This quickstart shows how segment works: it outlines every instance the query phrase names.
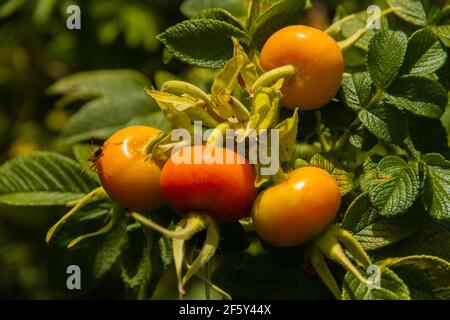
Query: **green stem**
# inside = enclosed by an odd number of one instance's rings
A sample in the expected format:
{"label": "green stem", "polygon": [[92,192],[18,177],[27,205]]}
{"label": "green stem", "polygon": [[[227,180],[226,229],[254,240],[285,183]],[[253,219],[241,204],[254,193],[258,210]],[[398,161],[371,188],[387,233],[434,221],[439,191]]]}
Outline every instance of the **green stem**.
{"label": "green stem", "polygon": [[337,283],[326,262],[322,253],[315,247],[310,247],[308,255],[312,263],[315,270],[321,279],[328,288],[333,295],[337,300],[342,300],[342,294],[340,289]]}
{"label": "green stem", "polygon": [[[174,231],[168,229],[163,227],[149,219],[135,212],[131,212],[130,216],[145,226],[157,231],[173,239],[173,251],[178,284],[179,297],[181,300],[185,293],[184,286],[190,278],[198,272],[211,258],[214,254],[219,244],[219,235],[218,228],[213,219],[208,216],[199,215],[195,213],[191,213],[181,220]],[[204,229],[206,229],[206,240],[198,256],[188,268],[186,274],[182,275],[183,264],[185,257],[185,242]]]}
{"label": "green stem", "polygon": [[[358,115],[350,125],[338,139],[334,145],[333,148],[335,150],[339,150],[343,147],[347,140],[351,130],[351,128],[359,124],[360,122],[359,116]],[[369,109],[374,105],[378,103],[384,97],[384,93],[383,91],[378,89],[375,94],[372,98],[371,100],[365,108],[365,109]]]}
{"label": "green stem", "polygon": [[421,156],[421,154],[415,147],[412,141],[410,136],[408,135],[406,139],[405,138],[404,143],[406,147],[409,152],[415,159],[419,160]]}
{"label": "green stem", "polygon": [[[179,297],[180,300],[182,300],[185,293],[184,288],[182,284],[182,276],[183,262],[185,258],[185,240],[173,238],[172,243],[175,268],[177,278]],[[177,226],[175,229],[176,232],[180,232],[183,228],[186,221],[184,218]]]}
{"label": "green stem", "polygon": [[205,265],[212,257],[217,249],[219,242],[219,236],[218,227],[216,223],[209,217],[207,224],[207,229],[206,240],[197,257],[193,262],[188,270],[184,276],[182,282],[184,286],[194,274],[195,275],[201,267]]}
{"label": "green stem", "polygon": [[260,77],[256,80],[252,87],[252,92],[254,93],[260,88],[269,86],[273,83],[283,78],[288,77],[295,75],[296,71],[296,68],[292,65],[287,65],[277,68],[276,68],[265,73]]}
{"label": "green stem", "polygon": [[194,259],[194,254],[196,249],[195,242],[193,245],[191,242],[189,247],[186,246],[185,249],[184,262],[184,266],[189,269],[192,262]]}
{"label": "green stem", "polygon": [[211,97],[201,89],[194,85],[187,82],[176,80],[165,81],[161,89],[161,91],[172,93],[187,94],[192,97],[202,100],[209,105],[213,104]]}
{"label": "green stem", "polygon": [[119,205],[115,203],[111,209],[111,218],[107,224],[98,230],[94,232],[82,235],[70,241],[67,247],[67,248],[71,248],[73,247],[80,242],[86,239],[107,233],[111,230],[118,220],[122,211]]}
{"label": "green stem", "polygon": [[351,233],[344,229],[338,228],[335,234],[337,240],[342,243],[345,247],[351,254],[356,261],[362,266],[367,269],[372,263],[369,257],[362,247],[360,243],[355,239]]}
{"label": "green stem", "polygon": [[162,132],[157,135],[150,138],[144,146],[142,150],[143,153],[147,155],[151,154],[154,147],[154,146],[166,136],[166,132]]}
{"label": "green stem", "polygon": [[369,109],[378,103],[384,96],[384,91],[379,89],[378,88],[375,94],[372,98],[368,105],[367,104],[366,109]]}
{"label": "green stem", "polygon": [[319,141],[321,145],[321,148],[323,152],[327,152],[329,148],[329,146],[323,135],[322,128],[321,110],[316,110],[315,112],[316,122],[315,131],[316,129],[316,134],[318,137]]}
{"label": "green stem", "polygon": [[[355,43],[369,30],[368,25],[369,25],[373,22],[368,22],[365,28],[360,29],[353,34],[353,35],[346,39],[339,42],[338,43],[338,44],[342,51],[343,51],[347,49]],[[389,8],[381,12],[380,17],[382,17],[397,10],[397,8]],[[334,23],[330,28],[326,29],[328,30],[334,26],[334,28],[336,29],[337,28]],[[346,19],[347,18],[343,18],[341,23],[345,21]],[[339,25],[339,29],[340,31],[340,27]]]}
{"label": "green stem", "polygon": [[381,12],[381,15],[382,17],[386,15],[396,11],[400,9],[400,7],[391,7],[387,9],[386,9]]}
{"label": "green stem", "polygon": [[[189,279],[203,266],[207,263],[214,254],[218,246],[219,238],[218,229],[215,222],[210,217],[191,213],[184,217],[176,227],[174,231],[168,229],[163,227],[149,219],[135,212],[131,212],[130,216],[145,226],[157,231],[173,239],[173,252],[178,285],[179,298],[182,299],[185,293],[184,286]],[[204,229],[207,229],[207,233],[206,240],[198,256],[190,266],[184,276],[182,274],[183,268],[183,264],[185,257],[185,242]]]}
{"label": "green stem", "polygon": [[348,138],[350,130],[345,130],[345,131],[339,138],[336,142],[333,147],[334,150],[340,150],[344,145]]}
{"label": "green stem", "polygon": [[342,247],[335,237],[338,227],[333,225],[329,227],[329,228],[320,238],[316,240],[314,244],[316,248],[322,252],[326,257],[335,261],[341,265],[345,269],[361,282],[367,284],[369,283],[365,277],[361,275],[357,268],[354,266],[345,253]]}
{"label": "green stem", "polygon": [[354,33],[353,35],[346,39],[338,42],[338,46],[340,47],[341,51],[344,51],[350,47],[360,39],[368,30],[368,28],[366,27],[364,28],[359,30]]}
{"label": "green stem", "polygon": [[346,143],[348,138],[351,131],[351,128],[359,124],[360,122],[360,120],[358,116],[357,116],[347,129],[345,129],[344,133],[340,136],[334,145],[333,148],[336,152],[336,150],[340,150],[345,144]]}
{"label": "green stem", "polygon": [[217,292],[226,300],[232,300],[232,299],[231,295],[216,285],[212,283],[209,279],[207,279],[203,276],[201,274],[197,273],[196,276],[200,278],[202,280],[207,284],[208,284],[210,288]]}
{"label": "green stem", "polygon": [[171,238],[185,240],[189,239],[195,234],[207,227],[207,219],[203,216],[195,214],[190,214],[185,218],[186,222],[185,226],[181,229],[173,231],[163,227],[149,219],[135,212],[131,212],[130,215],[132,218],[138,221],[143,225],[161,233]]}
{"label": "green stem", "polygon": [[337,21],[328,27],[324,32],[332,36],[340,32],[342,24],[347,21],[352,19],[356,17],[356,15],[355,14],[351,14]]}
{"label": "green stem", "polygon": [[102,187],[98,187],[100,188],[95,189],[88,194],[76,203],[74,207],[68,212],[57,222],[49,229],[46,235],[46,244],[49,244],[56,230],[62,225],[79,210],[83,207],[90,203],[108,198],[108,195]]}
{"label": "green stem", "polygon": [[206,300],[211,300],[210,289],[210,283],[209,278],[210,280],[209,267],[209,262],[208,262],[204,265],[205,279],[208,281],[205,281],[205,296]]}

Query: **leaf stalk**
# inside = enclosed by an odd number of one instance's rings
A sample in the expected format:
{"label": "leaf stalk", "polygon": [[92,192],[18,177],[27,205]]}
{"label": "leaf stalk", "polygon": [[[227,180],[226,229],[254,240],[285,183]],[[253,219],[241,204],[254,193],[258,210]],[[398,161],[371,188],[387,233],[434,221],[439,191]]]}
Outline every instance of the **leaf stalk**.
{"label": "leaf stalk", "polygon": [[252,87],[252,92],[255,93],[258,89],[269,86],[273,83],[281,79],[295,75],[296,71],[297,71],[294,65],[285,65],[285,66],[279,67],[271,70],[265,73],[260,77],[256,80]]}

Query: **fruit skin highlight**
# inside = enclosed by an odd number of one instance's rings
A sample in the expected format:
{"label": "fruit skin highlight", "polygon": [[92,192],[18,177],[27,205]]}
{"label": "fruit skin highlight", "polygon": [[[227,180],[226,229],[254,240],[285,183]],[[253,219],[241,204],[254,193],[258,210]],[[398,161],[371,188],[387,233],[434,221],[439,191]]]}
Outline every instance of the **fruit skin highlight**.
{"label": "fruit skin highlight", "polygon": [[308,110],[318,109],[331,101],[339,90],[344,70],[344,61],[342,53],[336,41],[323,31],[303,25],[294,25],[283,28],[276,32],[267,40],[262,49],[260,57],[261,66],[266,71],[288,65],[293,65],[297,71],[294,76],[286,78],[282,88],[283,97],[281,102],[283,106],[291,109]]}
{"label": "fruit skin highlight", "polygon": [[105,141],[100,155],[95,160],[95,164],[102,186],[111,198],[125,208],[136,210],[148,210],[155,209],[162,206],[165,202],[159,186],[159,181],[162,164],[149,159],[147,154],[143,150],[149,139],[159,134],[160,130],[151,127],[141,126],[131,126],[118,131]]}
{"label": "fruit skin highlight", "polygon": [[[253,168],[245,158],[231,150],[218,147],[207,147],[199,145],[182,148],[166,162],[163,168],[160,179],[161,190],[171,208],[180,215],[195,212],[208,215],[218,222],[234,222],[245,216],[251,209],[252,204],[257,194],[257,190],[254,186],[255,176]],[[191,159],[201,159],[196,163],[179,163],[175,160],[177,156],[182,157],[187,156]],[[215,158],[223,163],[209,164]],[[232,158],[232,163],[224,161]]]}
{"label": "fruit skin highlight", "polygon": [[272,245],[279,247],[286,247],[300,245],[314,239],[326,228],[336,215],[340,206],[341,200],[340,190],[334,178],[325,170],[315,167],[302,167],[289,173],[284,181],[261,192],[255,201],[252,210],[254,226],[257,233],[262,239]]}

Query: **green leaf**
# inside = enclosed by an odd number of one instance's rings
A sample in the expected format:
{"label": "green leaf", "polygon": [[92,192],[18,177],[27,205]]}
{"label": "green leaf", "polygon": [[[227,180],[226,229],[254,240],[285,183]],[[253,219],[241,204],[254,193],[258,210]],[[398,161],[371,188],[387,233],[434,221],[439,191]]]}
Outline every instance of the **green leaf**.
{"label": "green leaf", "polygon": [[362,192],[351,204],[348,208],[341,224],[343,228],[349,230],[355,237],[365,250],[376,250],[387,246],[406,238],[421,228],[421,222],[425,216],[425,211],[414,208],[406,215],[400,217],[390,218],[385,218],[379,215],[378,209],[371,204],[368,194]]}
{"label": "green leaf", "polygon": [[302,13],[305,7],[306,1],[304,0],[279,0],[277,1],[272,1],[270,6],[266,6],[267,2],[263,1],[264,5],[264,10],[258,13],[258,17],[252,19],[254,20],[249,28],[253,43],[257,48],[261,48],[264,43],[272,34],[286,26],[294,24],[298,24]]}
{"label": "green leaf", "polygon": [[394,217],[405,213],[413,204],[419,193],[419,181],[418,164],[414,162],[408,163],[398,156],[386,156],[377,164],[376,169],[367,173],[370,177],[367,184],[362,186],[369,194],[372,204],[380,210],[379,214],[388,217]]}
{"label": "green leaf", "polygon": [[395,14],[404,20],[412,24],[422,27],[428,25],[428,20],[427,13],[431,11],[432,4],[433,6],[432,0],[387,0],[388,4],[392,7],[398,7],[399,9],[395,11]]}
{"label": "green leaf", "polygon": [[206,9],[199,12],[190,18],[193,19],[199,19],[201,18],[217,20],[223,21],[232,25],[240,29],[244,29],[242,25],[238,19],[229,12],[227,10],[220,8],[209,8],[211,9]]}
{"label": "green leaf", "polygon": [[[445,64],[436,74],[438,80],[443,87],[448,91],[450,91],[450,73],[446,71],[450,69],[450,59],[447,59],[446,63]],[[443,117],[442,121],[445,127],[450,131],[450,121],[448,117],[449,117],[450,113],[450,109],[447,109],[447,118]],[[450,33],[450,28],[449,31]],[[448,120],[443,120],[446,119]]]}
{"label": "green leaf", "polygon": [[362,283],[350,273],[347,273],[344,278],[342,296],[343,300],[410,300],[410,294],[407,286],[394,272],[387,268],[383,268],[382,273],[380,287],[379,289],[373,288],[373,289]]}
{"label": "green leaf", "polygon": [[[254,148],[255,152],[251,149],[248,153],[256,155],[256,147],[260,148],[259,152],[261,152],[261,147],[268,149],[266,154],[270,154],[270,131],[266,132],[266,129],[272,128],[277,124],[279,116],[279,102],[281,98],[281,90],[282,81],[279,81],[271,87],[266,87],[258,89],[252,100],[250,119],[247,124],[246,128],[238,131],[239,137],[239,141],[244,141],[244,138],[250,137],[251,141],[256,141],[257,137],[254,136],[254,133],[258,134],[265,132],[268,143],[251,143],[251,148]],[[282,123],[285,139],[280,132],[280,141],[284,140],[283,145],[279,144],[280,157],[290,158],[293,154],[295,150],[295,142],[296,136],[293,135],[295,129],[295,134],[298,129],[293,127],[293,122],[289,120]],[[255,185],[258,188],[270,180],[270,176],[261,174],[263,165],[258,162],[255,165],[256,176]],[[298,122],[298,115],[295,115],[295,122]],[[265,164],[270,165],[270,163]]]}
{"label": "green leaf", "polygon": [[93,266],[93,273],[94,277],[98,279],[104,276],[111,268],[117,261],[119,257],[126,242],[126,231],[128,220],[127,215],[122,212],[119,219],[110,231],[110,232],[103,236],[103,238],[97,250]]}
{"label": "green leaf", "polygon": [[450,4],[446,4],[442,9],[440,13],[439,22],[439,24],[444,24],[450,20]]}
{"label": "green leaf", "polygon": [[289,161],[292,157],[295,151],[297,134],[298,126],[298,113],[295,109],[293,116],[290,118],[286,119],[278,124],[275,129],[279,131],[279,161],[282,162]]}
{"label": "green leaf", "polygon": [[86,168],[89,167],[90,162],[89,159],[90,157],[98,146],[86,144],[75,144],[72,146],[72,150],[75,158],[79,163],[82,167]]}
{"label": "green leaf", "polygon": [[[125,285],[126,296],[130,299],[150,299],[155,288],[162,276],[165,270],[172,262],[171,240],[154,231],[142,228],[138,222],[127,226],[127,241],[124,246],[120,260],[122,272],[122,279]],[[166,206],[153,212],[150,218],[161,226],[166,227],[169,225],[172,219],[172,215]]]}
{"label": "green leaf", "polygon": [[[68,243],[77,236],[81,234],[85,234],[97,230],[101,226],[103,226],[105,222],[109,220],[111,215],[111,211],[113,204],[109,199],[99,201],[88,205],[82,208],[74,215],[62,225],[54,235],[51,244],[54,243],[61,247],[67,248]],[[82,241],[79,246],[73,247],[75,248],[85,245]]]}
{"label": "green leaf", "polygon": [[64,205],[68,202],[81,198],[88,192],[97,186],[97,182],[88,175],[84,173],[80,165],[75,161],[59,154],[47,152],[36,152],[31,154],[13,159],[7,162],[0,167],[0,203],[9,205],[20,206],[47,206]]}
{"label": "green leaf", "polygon": [[347,105],[354,110],[358,110],[365,107],[369,104],[372,97],[374,87],[372,81],[368,72],[358,72],[360,73],[349,74],[345,74],[342,83],[342,89],[344,100]]}
{"label": "green leaf", "polygon": [[232,59],[229,60],[218,74],[213,83],[211,89],[211,95],[215,96],[223,93],[228,94],[232,93],[238,77],[244,65],[248,60],[247,56],[243,54],[240,50],[236,50],[235,54]]}
{"label": "green leaf", "polygon": [[156,111],[154,112],[148,113],[144,115],[138,116],[133,117],[131,120],[126,123],[125,127],[132,126],[148,126],[160,129],[162,131],[166,131],[171,128],[170,127],[170,123],[166,118],[163,112]]}
{"label": "green leaf", "polygon": [[400,144],[406,137],[408,132],[407,120],[403,112],[391,105],[381,102],[369,109],[363,109],[358,113],[359,118],[365,127],[373,134],[380,139],[388,143]]}
{"label": "green leaf", "polygon": [[59,80],[49,87],[47,91],[51,95],[60,94],[66,95],[56,103],[57,107],[63,107],[71,102],[98,97],[107,96],[116,98],[121,97],[127,97],[130,92],[134,93],[138,91],[145,94],[144,87],[150,84],[148,80],[144,75],[136,71],[125,69],[120,69],[116,70],[99,70],[75,73]]}
{"label": "green leaf", "polygon": [[165,92],[154,90],[148,90],[147,92],[158,104],[163,111],[176,110],[184,113],[189,117],[190,121],[202,121],[206,126],[211,127],[215,127],[220,123],[210,115],[207,111],[205,107],[207,105],[203,101],[186,96],[180,96]]}
{"label": "green leaf", "polygon": [[378,143],[378,139],[368,130],[366,128],[364,125],[361,125],[354,129],[350,132],[349,141],[353,146],[357,148],[362,150],[367,151],[371,149]]}
{"label": "green leaf", "polygon": [[353,175],[350,173],[346,171],[341,169],[335,168],[331,173],[338,185],[340,190],[341,196],[344,196],[354,189]]}
{"label": "green leaf", "polygon": [[414,255],[427,255],[436,256],[448,261],[450,261],[450,233],[449,229],[442,226],[435,222],[422,224],[420,230],[407,238],[381,250],[376,252],[376,259],[384,259],[392,257],[400,257]]}
{"label": "green leaf", "polygon": [[[103,200],[88,205],[82,208],[73,216],[64,223],[53,235],[52,240],[50,243],[50,247],[56,247],[67,250],[67,247],[72,240],[82,235],[88,234],[96,231],[105,225],[111,219],[112,207],[113,205],[111,201]],[[80,242],[69,251],[85,250],[86,248],[93,249],[93,244],[97,244],[101,243],[105,236],[101,235],[99,236],[90,238]],[[90,257],[94,260],[95,256]],[[90,269],[92,272],[92,263]]]}
{"label": "green leaf", "polygon": [[411,295],[411,299],[414,300],[435,300],[437,299],[433,296],[427,293],[416,289],[412,287],[409,287],[409,290]]}
{"label": "green leaf", "polygon": [[248,10],[247,19],[247,26],[251,26],[258,17],[269,8],[270,8],[273,3],[273,0],[250,0],[248,1],[248,5],[247,12]]}
{"label": "green leaf", "polygon": [[376,263],[388,267],[398,274],[409,287],[437,298],[444,300],[450,300],[450,264],[446,261],[436,257],[423,255],[421,256],[411,256],[399,258],[391,258]]}
{"label": "green leaf", "polygon": [[273,86],[269,88],[261,88],[256,92],[252,101],[250,121],[249,122],[248,127],[252,129],[267,129],[273,127],[276,123],[278,119],[279,115],[279,104],[281,97],[281,83],[279,82]]}
{"label": "green leaf", "polygon": [[379,88],[384,89],[388,88],[394,81],[396,79],[402,65],[406,51],[407,45],[407,38],[404,32],[387,30],[383,30],[377,32],[372,38],[369,44],[369,50],[367,56],[367,67],[371,77],[374,82]]}
{"label": "green leaf", "polygon": [[199,18],[201,19],[186,20],[171,27],[157,37],[165,44],[165,47],[177,58],[187,63],[202,67],[217,68],[221,68],[233,55],[233,45],[231,37],[245,40],[247,36],[245,32],[231,24],[218,20]]}
{"label": "green leaf", "polygon": [[439,41],[438,37],[429,29],[421,29],[412,34],[408,41],[408,46],[404,63],[401,73],[418,76],[425,76],[433,73],[442,67],[446,61],[447,55]]}
{"label": "green leaf", "polygon": [[235,55],[243,55],[245,58],[245,62],[244,66],[241,70],[240,76],[242,80],[240,84],[246,92],[250,92],[252,87],[259,77],[262,75],[263,71],[256,65],[258,64],[251,60],[250,59],[241,45],[235,47]]}
{"label": "green leaf", "polygon": [[319,153],[313,156],[310,161],[310,165],[321,168],[325,170],[330,173],[335,169],[335,166],[331,160],[326,158],[325,156]]}
{"label": "green leaf", "polygon": [[[77,73],[59,80],[48,89],[49,94],[58,94],[65,95],[55,105],[62,107],[70,103],[81,100],[92,99],[83,106],[78,112],[73,115],[63,130],[62,135],[64,142],[69,143],[92,139],[105,139],[137,117],[148,115],[159,110],[155,102],[146,95],[144,87],[149,86],[149,81],[141,74],[132,70],[99,70]],[[160,127],[166,125],[158,118],[153,127]]]}
{"label": "green leaf", "polygon": [[347,70],[355,68],[361,68],[360,72],[361,71],[367,70],[366,66],[367,58],[367,51],[368,49],[365,51],[356,47],[357,46],[352,46],[341,52],[343,53],[344,61],[345,66]]}
{"label": "green leaf", "polygon": [[309,166],[309,162],[301,158],[294,160],[294,167],[295,169],[307,166]]}
{"label": "green leaf", "polygon": [[[64,142],[69,144],[76,142],[97,139],[103,140],[107,138],[117,131],[145,115],[153,112],[158,113],[156,110],[156,104],[149,99],[145,102],[140,98],[135,99],[130,97],[129,99],[120,99],[112,100],[105,98],[95,100],[84,105],[82,109],[73,115],[62,132],[62,138]],[[156,117],[157,121],[152,126],[162,129],[166,124],[160,117]]]}
{"label": "green leaf", "polygon": [[333,177],[336,181],[339,187],[342,196],[347,194],[354,189],[353,175],[350,173],[342,169],[336,167],[334,163],[329,159],[327,159],[323,154],[317,153],[312,157],[310,161],[310,165],[321,168],[329,172]]}
{"label": "green leaf", "polygon": [[[96,230],[105,224],[109,217],[112,203],[108,201],[100,201],[82,208],[79,212],[65,223],[61,227],[55,235],[48,249],[48,269],[49,283],[52,289],[67,296],[68,292],[66,283],[68,274],[66,272],[68,265],[78,265],[81,270],[81,290],[74,294],[87,294],[98,282],[99,278],[94,275],[98,272],[94,269],[96,259],[101,258],[97,256],[109,234],[105,235],[101,235],[81,242],[70,250],[67,250],[67,246],[70,241],[81,234],[85,234]],[[69,297],[74,295],[73,290]]]}
{"label": "green leaf", "polygon": [[450,25],[441,25],[443,26],[438,26],[434,27],[434,30],[439,37],[440,39],[446,47],[450,47]]}
{"label": "green leaf", "polygon": [[231,118],[235,119],[234,106],[234,100],[232,100],[231,95],[230,95],[225,92],[220,93],[213,96],[213,101],[214,103],[212,109],[219,117],[219,118],[223,120],[227,120]]}
{"label": "green leaf", "polygon": [[126,294],[128,298],[141,300],[150,298],[153,291],[162,275],[163,266],[161,258],[159,255],[158,237],[155,232],[145,231],[140,227],[135,225],[130,225],[128,229],[128,239],[121,256],[122,279],[125,285]]}
{"label": "green leaf", "polygon": [[244,96],[248,98],[247,94],[259,75],[256,68],[255,64],[251,62],[244,50],[237,39],[233,38],[234,52],[233,58],[229,60],[216,76],[211,87],[212,98],[215,103],[212,106],[213,111],[223,120],[237,119],[239,121],[248,121],[250,116],[248,106],[238,100]]}
{"label": "green leaf", "polygon": [[99,182],[99,179],[97,174],[93,169],[93,162],[89,161],[92,159],[90,159],[94,152],[98,146],[91,145],[87,144],[75,144],[72,148],[73,153],[75,158],[79,163],[82,168],[83,171],[93,179]]}
{"label": "green leaf", "polygon": [[400,108],[405,109],[417,115],[435,119],[440,118],[443,114],[448,101],[447,92],[438,82],[424,77],[407,76],[407,77],[398,78],[388,90],[386,96],[389,102]]}
{"label": "green leaf", "polygon": [[364,172],[365,173],[360,176],[360,184],[361,188],[365,193],[369,189],[372,181],[376,178],[377,174],[377,166],[378,162],[383,158],[379,155],[374,154],[368,157],[363,164],[363,168]]}
{"label": "green leaf", "polygon": [[[355,16],[345,21],[341,24],[341,31],[342,35],[346,38],[350,37],[360,30],[366,28],[369,17],[367,11],[363,11],[353,14]],[[355,46],[367,52],[369,43],[372,38],[376,33],[376,29],[370,30],[369,28],[354,45]],[[388,24],[388,20],[382,17],[381,22],[381,29],[388,29],[389,25]],[[350,16],[347,13],[346,16]]]}
{"label": "green leaf", "polygon": [[245,16],[246,9],[245,6],[245,2],[240,0],[185,0],[180,7],[181,12],[186,16],[190,17],[194,16],[200,12],[207,9],[218,8],[225,10],[229,12],[236,17],[241,17]]}
{"label": "green leaf", "polygon": [[450,219],[450,161],[445,160],[440,154],[426,154],[421,159],[425,165],[425,183],[423,188],[421,197],[425,207],[426,207],[432,217],[436,219],[444,220]]}

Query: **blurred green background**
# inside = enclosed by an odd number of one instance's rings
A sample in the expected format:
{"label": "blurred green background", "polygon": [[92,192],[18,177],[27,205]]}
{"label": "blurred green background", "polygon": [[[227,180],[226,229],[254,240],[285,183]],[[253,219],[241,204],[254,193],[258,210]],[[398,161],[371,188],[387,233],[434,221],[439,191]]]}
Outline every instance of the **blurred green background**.
{"label": "blurred green background", "polygon": [[[54,108],[55,97],[46,96],[46,89],[56,80],[74,72],[98,69],[131,68],[142,72],[152,79],[156,71],[163,68],[177,73],[185,67],[176,61],[165,67],[161,58],[163,49],[155,36],[166,28],[185,18],[179,9],[182,0],[98,0],[92,1],[30,0],[0,0],[0,164],[10,158],[41,149],[70,153],[69,147],[58,143],[58,134],[73,110]],[[0,299],[45,299],[62,297],[57,293],[53,292],[47,283],[47,255],[43,236],[58,212],[51,208],[30,209],[0,207]],[[81,30],[70,30],[66,29],[67,7],[75,3],[81,8]],[[112,288],[107,279],[92,296],[96,298],[121,298],[124,288]]]}
{"label": "blurred green background", "polygon": [[[54,107],[55,97],[46,95],[46,90],[55,80],[75,72],[99,69],[130,68],[143,72],[156,85],[170,73],[170,78],[175,75],[205,87],[214,75],[210,71],[191,67],[172,59],[168,65],[163,63],[163,48],[155,36],[171,25],[185,19],[180,6],[183,0],[80,0],[76,1],[54,0],[0,0],[0,164],[10,158],[37,150],[51,150],[70,154],[70,148],[58,143],[58,134],[74,109],[59,109]],[[46,299],[71,297],[53,291],[48,284],[47,253],[44,243],[44,234],[60,212],[51,208],[40,209],[0,207],[0,299]],[[314,1],[315,7],[307,12],[302,22],[321,28],[327,28],[338,6],[347,13],[366,9],[368,5],[381,1],[344,0]],[[123,298],[123,289],[113,273],[107,277],[88,295],[80,298]],[[81,7],[81,30],[70,30],[66,29],[67,7],[75,3]],[[155,294],[154,298],[175,298],[176,293],[165,289],[175,287],[175,279],[169,275],[163,279],[163,283]],[[203,290],[191,290],[194,294]]]}

